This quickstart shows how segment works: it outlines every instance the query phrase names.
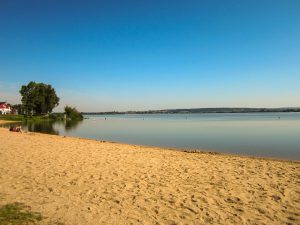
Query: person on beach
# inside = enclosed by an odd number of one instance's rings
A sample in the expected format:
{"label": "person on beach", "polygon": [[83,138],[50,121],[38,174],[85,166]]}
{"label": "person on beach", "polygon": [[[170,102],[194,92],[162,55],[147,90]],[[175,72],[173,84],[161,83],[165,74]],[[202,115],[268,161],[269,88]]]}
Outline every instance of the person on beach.
{"label": "person on beach", "polygon": [[22,131],[21,126],[16,126],[18,127],[10,127],[10,129],[9,130],[13,132],[18,132],[22,133]]}

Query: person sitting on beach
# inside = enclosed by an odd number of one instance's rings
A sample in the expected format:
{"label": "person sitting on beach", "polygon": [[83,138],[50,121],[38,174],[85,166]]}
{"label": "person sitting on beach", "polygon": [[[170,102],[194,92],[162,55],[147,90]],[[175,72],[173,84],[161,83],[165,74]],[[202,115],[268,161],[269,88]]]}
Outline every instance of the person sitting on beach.
{"label": "person sitting on beach", "polygon": [[18,127],[10,127],[10,129],[9,130],[13,132],[18,132],[22,133],[22,131],[21,126],[16,126]]}

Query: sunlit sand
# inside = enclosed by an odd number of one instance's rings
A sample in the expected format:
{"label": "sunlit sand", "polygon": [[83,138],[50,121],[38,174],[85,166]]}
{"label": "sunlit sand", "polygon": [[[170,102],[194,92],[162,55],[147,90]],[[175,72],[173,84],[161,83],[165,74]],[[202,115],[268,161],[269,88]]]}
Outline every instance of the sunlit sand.
{"label": "sunlit sand", "polygon": [[254,224],[296,224],[300,219],[300,191],[299,187],[300,167],[298,162],[294,162],[204,153],[189,153],[152,147],[145,147],[50,135],[31,133],[15,133],[1,127],[0,132],[1,143],[0,148],[0,186],[1,204],[16,202],[21,202],[31,206],[34,211],[40,212],[47,218],[43,220],[45,224],[58,221],[67,224],[201,224],[239,224],[243,223]]}

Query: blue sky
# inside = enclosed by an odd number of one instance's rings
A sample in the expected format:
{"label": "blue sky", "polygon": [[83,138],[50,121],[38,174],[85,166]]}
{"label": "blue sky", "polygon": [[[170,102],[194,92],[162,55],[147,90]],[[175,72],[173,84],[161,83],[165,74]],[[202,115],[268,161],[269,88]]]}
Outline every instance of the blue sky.
{"label": "blue sky", "polygon": [[178,108],[217,107],[267,107],[300,106],[300,0],[269,0],[230,1],[216,0],[198,1],[153,0],[71,1],[45,0],[41,1],[19,0],[10,1],[0,0],[0,100],[7,100],[13,103],[20,101],[18,91],[21,85],[33,81],[48,83],[54,86],[61,100],[61,104],[56,110],[60,111],[65,104],[73,105],[82,111],[134,110]]}

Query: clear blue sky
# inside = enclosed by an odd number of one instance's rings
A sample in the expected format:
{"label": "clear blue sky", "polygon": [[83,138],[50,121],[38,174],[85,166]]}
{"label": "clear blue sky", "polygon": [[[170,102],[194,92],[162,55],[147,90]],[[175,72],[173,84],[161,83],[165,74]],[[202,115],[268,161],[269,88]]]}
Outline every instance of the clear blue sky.
{"label": "clear blue sky", "polygon": [[61,99],[59,110],[66,104],[76,105],[82,111],[135,110],[174,108],[217,107],[267,107],[300,106],[300,0],[250,0],[246,1],[188,0],[183,1],[169,0],[119,0],[101,1],[25,0],[0,0],[0,100],[7,100],[16,104],[20,98],[18,91],[20,86],[32,80],[52,84]]}

